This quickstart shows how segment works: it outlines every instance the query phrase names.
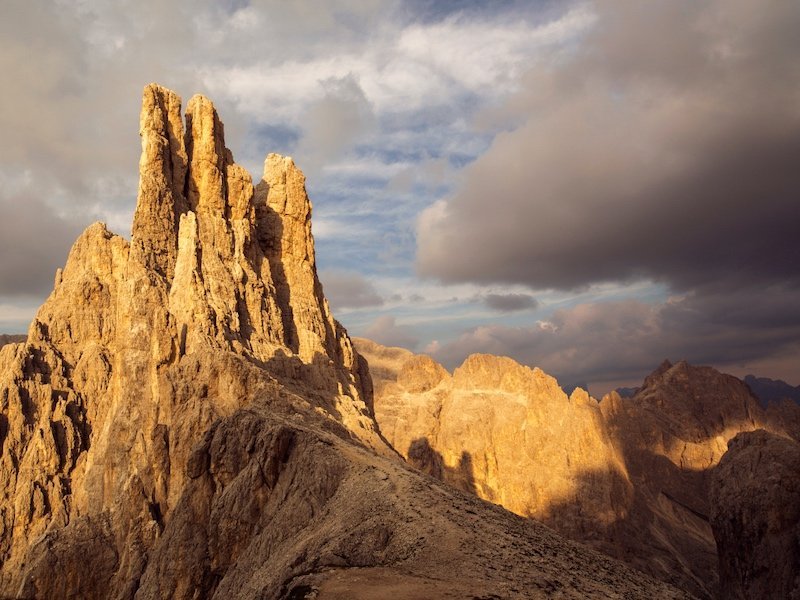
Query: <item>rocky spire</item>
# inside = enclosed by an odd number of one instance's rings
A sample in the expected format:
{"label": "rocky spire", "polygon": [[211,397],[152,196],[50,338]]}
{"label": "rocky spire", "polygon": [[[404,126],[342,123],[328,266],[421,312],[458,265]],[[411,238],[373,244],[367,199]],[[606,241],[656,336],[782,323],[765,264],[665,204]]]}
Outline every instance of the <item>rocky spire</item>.
{"label": "rocky spire", "polygon": [[140,177],[136,212],[132,229],[132,251],[134,258],[171,281],[176,258],[178,229],[180,216],[186,209],[184,192],[188,161],[185,149],[180,97],[173,92],[156,84],[150,84],[144,88],[140,120],[140,131],[142,150],[139,166]]}
{"label": "rocky spire", "polygon": [[[0,509],[0,595],[18,588],[24,564],[31,564],[29,541],[81,518],[112,512],[126,516],[107,531],[101,521],[82,524],[93,537],[112,536],[127,548],[150,548],[187,482],[187,456],[211,423],[255,401],[281,404],[286,412],[312,410],[335,430],[381,452],[390,453],[370,413],[364,368],[345,331],[332,318],[317,278],[304,177],[289,159],[270,154],[266,174],[256,197],[251,178],[225,146],[223,126],[211,101],[199,95],[190,100],[183,126],[179,96],[153,83],[144,89],[140,126],[142,149],[138,197],[130,244],[98,223],[88,228],[75,244],[53,291],[33,321],[26,344],[18,346],[0,374],[0,397],[5,399],[0,412],[0,495],[6,506],[31,507],[17,510]],[[119,568],[119,581],[136,580],[141,558],[133,552]]]}
{"label": "rocky spire", "polygon": [[256,191],[256,202],[259,242],[271,266],[273,278],[281,305],[288,308],[284,315],[285,343],[307,361],[312,359],[316,353],[327,354],[336,353],[335,325],[316,273],[314,242],[311,230],[311,218],[312,206],[305,189],[305,177],[290,158],[270,153],[265,160],[263,178]]}

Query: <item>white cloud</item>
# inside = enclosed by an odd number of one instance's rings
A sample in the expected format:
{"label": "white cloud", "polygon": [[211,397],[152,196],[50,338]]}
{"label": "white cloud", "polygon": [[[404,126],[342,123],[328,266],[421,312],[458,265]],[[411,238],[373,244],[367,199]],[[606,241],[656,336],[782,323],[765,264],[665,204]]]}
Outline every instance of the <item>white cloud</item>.
{"label": "white cloud", "polygon": [[402,324],[398,324],[394,316],[384,315],[377,318],[364,332],[364,336],[385,346],[399,347],[403,347],[411,350],[415,349],[419,342],[418,338],[410,327]]}
{"label": "white cloud", "polygon": [[559,46],[573,40],[591,26],[593,15],[582,7],[541,26],[521,20],[512,21],[502,13],[494,21],[483,19],[476,23],[455,17],[440,23],[390,27],[385,23],[373,34],[342,45],[338,51],[333,46],[301,60],[279,55],[237,65],[212,65],[203,69],[202,76],[205,83],[216,95],[233,100],[238,109],[258,119],[279,118],[297,121],[306,103],[321,98],[320,82],[354,76],[377,113],[395,113],[452,103],[458,96],[469,93],[485,99],[502,97],[512,91],[518,76],[532,61],[544,59]]}

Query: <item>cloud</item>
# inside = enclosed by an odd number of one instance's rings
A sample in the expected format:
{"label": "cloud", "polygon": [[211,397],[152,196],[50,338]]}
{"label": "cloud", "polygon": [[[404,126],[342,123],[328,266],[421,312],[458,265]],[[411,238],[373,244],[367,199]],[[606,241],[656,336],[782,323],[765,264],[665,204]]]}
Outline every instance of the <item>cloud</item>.
{"label": "cloud", "polygon": [[342,271],[325,271],[320,274],[324,285],[324,292],[333,309],[374,307],[383,305],[384,300],[375,289],[372,283],[358,273]]}
{"label": "cloud", "polygon": [[419,340],[409,327],[397,324],[395,317],[387,315],[379,317],[370,325],[364,330],[363,336],[386,346],[399,347],[404,347],[413,351],[419,343]]}
{"label": "cloud", "polygon": [[[453,329],[488,321],[518,324],[530,318],[526,310],[491,312],[504,302],[475,296],[488,288],[505,297],[532,289],[547,306],[559,305],[565,294],[540,288],[581,289],[584,299],[605,285],[644,278],[693,301],[698,330],[717,325],[720,311],[750,321],[790,323],[789,315],[760,301],[735,307],[722,301],[726,294],[748,303],[759,285],[778,301],[798,287],[796,217],[798,128],[797,9],[794,3],[712,2],[502,2],[363,0],[300,1],[252,0],[98,3],[9,0],[0,25],[0,67],[15,82],[0,98],[0,207],[6,223],[0,243],[0,305],[19,306],[24,294],[45,294],[77,231],[98,218],[125,235],[135,201],[139,102],[142,86],[155,80],[185,95],[203,92],[215,100],[237,160],[259,175],[264,154],[273,150],[295,155],[301,168],[317,171],[309,180],[320,264],[346,274],[358,270],[371,278],[343,285],[325,278],[332,300],[353,306],[346,314],[359,326],[370,321],[377,291],[415,290],[427,300],[390,308],[403,325],[385,319],[372,324],[377,332],[408,346],[424,338],[453,339]],[[442,280],[469,282],[451,286],[416,280],[410,271],[417,242],[419,269]],[[418,212],[443,197],[418,219]]]}
{"label": "cloud", "polygon": [[536,288],[577,289],[594,283],[649,279],[666,283],[678,290],[691,290],[710,283],[727,288],[790,281],[800,285],[800,239],[795,230],[800,214],[800,172],[793,157],[800,156],[800,36],[800,4],[782,3],[661,1],[645,4],[629,1],[593,4],[598,19],[578,50],[558,63],[537,65],[526,75],[524,89],[504,110],[524,121],[518,128],[497,136],[488,151],[467,168],[462,186],[453,196],[427,209],[418,220],[418,272],[447,282],[518,283]]}
{"label": "cloud", "polygon": [[375,115],[371,106],[353,73],[341,78],[333,77],[319,83],[324,91],[323,97],[311,104],[303,117],[304,133],[296,152],[308,170],[317,170],[324,164],[341,157],[350,150],[358,140],[374,129],[376,122]]}
{"label": "cloud", "polygon": [[[511,17],[502,11],[465,16],[445,14],[434,22],[422,22],[397,0],[337,0],[318,2],[179,0],[174,2],[54,3],[43,0],[8,0],[0,26],[0,68],[14,83],[0,96],[0,126],[5,138],[0,150],[0,179],[34,178],[35,193],[52,213],[79,215],[84,225],[97,218],[120,225],[132,213],[136,192],[135,174],[139,147],[137,124],[142,86],[155,80],[188,97],[197,92],[212,96],[225,123],[228,142],[238,161],[259,176],[264,155],[271,150],[308,154],[308,165],[297,157],[301,167],[318,171],[319,190],[335,189],[334,201],[351,197],[368,205],[384,229],[397,224],[396,215],[384,216],[386,206],[403,204],[373,192],[369,196],[351,174],[325,171],[364,144],[363,158],[380,155],[379,165],[394,161],[376,151],[420,151],[410,163],[437,159],[456,150],[475,152],[481,147],[465,120],[482,103],[507,93],[502,84],[544,46],[556,44],[581,23],[567,20],[555,35],[549,25]],[[441,51],[434,64],[416,45]],[[373,179],[373,190],[397,173],[397,169]],[[410,214],[430,200],[418,197]],[[112,195],[99,182],[115,182]],[[340,247],[329,247],[328,252],[347,252]],[[491,52],[475,50],[477,46],[491,47]],[[412,217],[403,215],[405,229]]]}
{"label": "cloud", "polygon": [[28,329],[31,322],[39,307],[38,301],[29,297],[14,298],[14,303],[0,303],[0,331],[6,334],[25,333]]}
{"label": "cloud", "polygon": [[0,192],[0,241],[0,296],[15,297],[47,293],[52,287],[56,269],[64,265],[68,251],[80,232],[80,227],[73,219],[56,217],[37,197],[26,194],[17,194],[6,198]]}
{"label": "cloud", "polygon": [[[292,34],[284,49],[256,28],[259,38],[255,43],[269,42],[269,48],[279,48],[280,52],[265,52],[248,61],[241,61],[233,68],[225,64],[213,64],[203,69],[204,82],[217,94],[234,101],[240,110],[257,117],[268,107],[289,119],[295,118],[310,98],[319,98],[318,82],[355,76],[377,113],[392,115],[442,107],[450,112],[449,118],[463,118],[463,113],[452,114],[453,108],[465,99],[505,97],[516,83],[516,78],[530,62],[587,29],[592,21],[592,14],[578,7],[541,24],[501,11],[471,19],[456,14],[437,22],[383,21],[370,29],[367,21],[355,28],[332,27],[315,36],[306,22],[301,25],[307,37],[303,44]],[[278,29],[260,9],[247,9],[248,17],[258,20],[271,29]],[[233,47],[240,47],[242,42],[233,39]],[[402,6],[397,3],[395,9],[402,13]],[[393,11],[384,9],[384,17]],[[287,34],[275,31],[279,37]]]}
{"label": "cloud", "polygon": [[515,293],[502,294],[490,293],[482,297],[483,303],[490,308],[502,312],[511,312],[536,308],[539,302],[532,296],[527,294]]}
{"label": "cloud", "polygon": [[582,304],[555,311],[550,318],[522,327],[491,325],[472,328],[450,343],[438,345],[433,355],[449,368],[456,367],[470,353],[483,352],[510,356],[526,364],[539,367],[563,381],[583,381],[596,382],[637,379],[653,369],[665,358],[721,367],[797,353],[800,348],[800,291],[784,288],[766,290],[752,288],[733,294],[726,292],[699,294],[695,293],[661,302],[648,303],[632,299]]}

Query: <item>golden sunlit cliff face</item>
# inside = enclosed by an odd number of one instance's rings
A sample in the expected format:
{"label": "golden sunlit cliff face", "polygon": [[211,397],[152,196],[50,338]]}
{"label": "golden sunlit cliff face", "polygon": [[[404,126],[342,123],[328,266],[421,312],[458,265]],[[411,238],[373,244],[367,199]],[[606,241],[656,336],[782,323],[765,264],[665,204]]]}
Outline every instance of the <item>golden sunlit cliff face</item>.
{"label": "golden sunlit cliff face", "polygon": [[225,146],[222,125],[211,102],[198,95],[190,101],[183,123],[179,96],[158,85],[144,89],[141,118],[142,149],[138,201],[130,243],[95,223],[78,238],[24,342],[2,345],[0,357],[0,595],[22,598],[378,598],[388,588],[397,597],[546,597],[556,591],[564,597],[686,597],[682,593],[525,520],[410,470],[381,437],[371,409],[371,383],[366,364],[330,312],[317,277],[304,177],[288,157],[268,155],[262,180],[256,187]]}
{"label": "golden sunlit cliff face", "polygon": [[[531,370],[510,359],[488,355],[471,355],[452,375],[426,355],[399,355],[393,370],[381,360],[378,345],[357,338],[357,346],[371,364],[376,363],[376,417],[387,440],[413,464],[487,500],[497,503],[520,515],[547,521],[567,516],[551,514],[555,501],[581,509],[565,519],[564,530],[572,527],[579,531],[587,524],[610,524],[623,517],[632,495],[624,462],[610,439],[598,403],[578,388],[569,398],[554,379],[538,369]],[[581,490],[587,471],[595,479],[590,493]]]}
{"label": "golden sunlit cliff face", "polygon": [[[310,226],[310,207],[303,176],[290,159],[269,155],[258,194],[224,145],[223,129],[212,103],[198,95],[189,102],[184,133],[178,96],[153,84],[144,90],[140,127],[142,147],[138,201],[130,243],[98,224],[90,226],[73,246],[64,269],[58,271],[53,291],[34,319],[26,342],[5,365],[2,389],[6,427],[3,442],[2,574],[5,585],[20,581],[29,541],[79,517],[115,509],[154,525],[136,530],[137,544],[157,538],[159,518],[176,505],[187,480],[185,458],[214,419],[230,414],[260,390],[302,390],[308,402],[367,446],[389,454],[373,422],[362,386],[364,376],[348,337],[331,316],[316,274]],[[287,229],[300,251],[284,251]],[[284,299],[280,291],[291,284],[292,296]]]}
{"label": "golden sunlit cliff face", "polygon": [[473,354],[451,375],[431,358],[357,339],[356,347],[375,366],[375,415],[384,435],[409,462],[432,475],[526,517],[536,518],[564,533],[701,597],[717,595],[717,557],[715,541],[709,522],[709,476],[727,449],[728,441],[739,432],[763,428],[782,431],[781,423],[765,414],[743,382],[709,368],[666,363],[648,377],[634,398],[624,399],[612,392],[599,403],[578,388],[568,398],[552,377],[507,358]]}

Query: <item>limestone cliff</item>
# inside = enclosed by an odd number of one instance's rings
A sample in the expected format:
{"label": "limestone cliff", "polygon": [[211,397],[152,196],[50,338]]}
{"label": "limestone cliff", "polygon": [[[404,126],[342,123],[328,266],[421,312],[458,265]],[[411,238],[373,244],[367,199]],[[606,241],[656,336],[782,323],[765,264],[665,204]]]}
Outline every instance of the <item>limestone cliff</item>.
{"label": "limestone cliff", "polygon": [[594,595],[681,597],[677,592],[554,535],[550,531],[441,486],[406,468],[382,439],[372,415],[370,374],[342,328],[332,317],[318,280],[303,176],[289,158],[268,155],[262,180],[256,187],[225,146],[222,123],[209,99],[194,96],[182,121],[180,97],[153,84],[144,89],[140,126],[142,145],[138,199],[130,243],[95,223],[76,241],[50,295],[33,320],[26,341],[0,350],[0,596],[27,598],[369,598],[389,584],[400,590],[397,597],[543,597],[555,589],[567,598]]}
{"label": "limestone cliff", "polygon": [[544,521],[561,532],[699,596],[710,597],[716,593],[717,569],[716,550],[709,520],[709,474],[727,449],[727,442],[737,433],[763,427],[779,428],[776,418],[769,420],[743,382],[708,368],[666,363],[649,376],[631,399],[612,393],[598,403],[579,388],[568,398],[552,377],[503,357],[472,355],[451,375],[431,359],[400,350],[384,348],[367,340],[356,340],[358,349],[375,369],[375,414],[385,436],[415,467],[522,515]]}
{"label": "limestone cliff", "polygon": [[552,378],[538,369],[531,370],[507,358],[473,354],[451,375],[428,356],[397,353],[393,371],[385,358],[392,353],[367,340],[356,340],[358,347],[371,365],[376,364],[376,417],[388,441],[414,465],[440,478],[517,513],[559,526],[563,531],[580,532],[599,523],[611,524],[624,516],[631,492],[624,462],[612,444],[597,402],[578,388],[569,398]]}

